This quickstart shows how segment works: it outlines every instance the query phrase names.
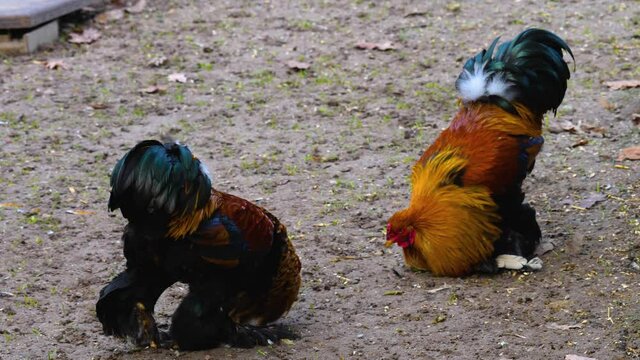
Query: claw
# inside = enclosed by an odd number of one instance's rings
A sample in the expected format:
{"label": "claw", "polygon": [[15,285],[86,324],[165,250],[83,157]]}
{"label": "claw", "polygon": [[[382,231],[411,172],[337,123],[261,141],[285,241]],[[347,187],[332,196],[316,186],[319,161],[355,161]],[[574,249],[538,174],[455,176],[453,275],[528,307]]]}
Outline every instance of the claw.
{"label": "claw", "polygon": [[159,336],[155,321],[152,314],[147,311],[143,303],[137,302],[132,311],[133,322],[136,330],[132,335],[135,343],[139,346],[148,346],[154,349],[158,347],[159,341]]}
{"label": "claw", "polygon": [[535,257],[531,259],[523,266],[527,269],[531,271],[537,271],[542,269],[543,265],[543,261],[538,257]]}

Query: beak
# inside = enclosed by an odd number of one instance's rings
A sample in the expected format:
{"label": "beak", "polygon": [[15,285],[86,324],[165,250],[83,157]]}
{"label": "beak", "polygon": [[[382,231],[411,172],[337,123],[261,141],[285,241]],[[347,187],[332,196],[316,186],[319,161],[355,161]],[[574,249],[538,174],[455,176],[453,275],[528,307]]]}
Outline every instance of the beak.
{"label": "beak", "polygon": [[389,240],[385,242],[384,246],[388,248],[392,246],[394,242],[390,240]]}

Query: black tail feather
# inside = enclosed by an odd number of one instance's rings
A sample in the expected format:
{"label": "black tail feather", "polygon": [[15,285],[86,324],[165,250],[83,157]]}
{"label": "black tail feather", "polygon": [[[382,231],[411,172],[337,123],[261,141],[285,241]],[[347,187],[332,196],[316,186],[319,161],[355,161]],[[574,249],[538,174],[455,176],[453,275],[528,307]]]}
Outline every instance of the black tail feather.
{"label": "black tail feather", "polygon": [[[456,87],[460,90],[470,78],[483,79],[484,83],[484,90],[473,91],[473,96],[464,100],[491,102],[510,112],[516,111],[512,103],[521,103],[533,112],[536,116],[540,116],[550,110],[555,113],[564,98],[570,73],[569,68],[563,57],[563,49],[574,59],[571,49],[565,41],[556,35],[546,30],[531,28],[522,32],[510,41],[506,41],[496,48],[499,37],[495,39],[487,50],[484,50],[468,60],[463,67],[463,71],[456,82]],[[491,87],[498,79],[507,86]]]}

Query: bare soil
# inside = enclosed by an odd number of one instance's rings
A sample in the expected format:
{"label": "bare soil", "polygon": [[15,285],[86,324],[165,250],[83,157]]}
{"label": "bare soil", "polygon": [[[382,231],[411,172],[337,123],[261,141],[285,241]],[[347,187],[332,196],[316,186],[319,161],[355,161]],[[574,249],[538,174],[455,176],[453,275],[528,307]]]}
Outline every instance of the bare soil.
{"label": "bare soil", "polygon": [[[75,45],[63,40],[33,56],[0,57],[0,358],[5,359],[276,359],[438,359],[562,359],[570,353],[602,360],[640,357],[640,196],[639,162],[615,160],[620,149],[640,144],[640,131],[631,118],[640,111],[640,89],[608,90],[605,81],[640,79],[640,1],[518,1],[514,3],[457,1],[253,1],[151,0],[144,11],[101,23],[92,18],[66,25],[66,32],[95,26],[103,36],[91,45]],[[119,213],[107,213],[110,171],[118,158],[139,140],[169,135],[188,145],[210,168],[217,188],[253,200],[274,212],[287,226],[303,262],[303,284],[297,304],[280,322],[294,327],[301,339],[247,350],[224,347],[201,352],[137,349],[123,340],[103,335],[93,309],[99,289],[124,267],[120,238],[124,221]],[[536,207],[545,239],[556,247],[542,256],[544,269],[535,273],[503,272],[495,276],[440,278],[406,269],[399,248],[385,249],[383,230],[388,216],[406,205],[410,194],[408,179],[411,165],[448,122],[456,110],[454,83],[464,60],[489,44],[495,36],[511,37],[530,26],[550,29],[568,41],[577,61],[563,107],[546,124],[546,144],[526,185],[528,200]],[[187,289],[177,284],[163,296],[156,310],[159,321],[164,324]],[[392,43],[395,49],[384,51],[355,49],[357,42]],[[297,72],[284,64],[291,60],[309,63],[311,68]],[[50,71],[42,61],[60,59],[67,67]],[[187,83],[169,82],[168,74],[185,73]],[[139,91],[155,84],[167,89],[150,95]]]}

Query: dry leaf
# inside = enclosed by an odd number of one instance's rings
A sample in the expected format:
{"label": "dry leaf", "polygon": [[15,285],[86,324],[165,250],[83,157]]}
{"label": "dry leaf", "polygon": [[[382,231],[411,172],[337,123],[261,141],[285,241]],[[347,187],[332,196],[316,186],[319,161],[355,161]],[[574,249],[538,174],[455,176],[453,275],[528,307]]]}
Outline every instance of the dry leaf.
{"label": "dry leaf", "polygon": [[146,88],[141,89],[140,92],[150,94],[161,93],[159,94],[164,93],[167,91],[168,87],[163,85],[153,85]]}
{"label": "dry leaf", "polygon": [[575,148],[581,146],[587,145],[590,142],[586,139],[581,139],[570,146],[573,148]]}
{"label": "dry leaf", "polygon": [[555,133],[568,132],[573,134],[577,132],[577,130],[574,124],[569,121],[565,120],[557,124],[552,124],[549,128],[550,133]]}
{"label": "dry leaf", "polygon": [[588,197],[584,199],[580,202],[579,206],[585,209],[588,209],[592,207],[598,203],[603,201],[607,199],[607,196],[603,194],[599,193],[593,193],[588,196]]}
{"label": "dry leaf", "polygon": [[620,150],[617,160],[618,161],[622,161],[627,159],[630,160],[640,160],[640,146],[635,146],[631,147]]}
{"label": "dry leaf", "polygon": [[71,33],[68,41],[72,43],[83,44],[89,44],[94,42],[101,37],[101,33],[96,29],[92,28],[89,28],[84,30],[81,34],[75,33]]}
{"label": "dry leaf", "polygon": [[586,357],[578,355],[571,354],[567,354],[564,359],[565,360],[597,360],[596,358]]}
{"label": "dry leaf", "polygon": [[161,55],[154,57],[148,61],[148,66],[155,67],[159,67],[166,64],[168,61],[168,60],[165,56]]}
{"label": "dry leaf", "polygon": [[606,133],[606,129],[603,127],[601,127],[589,124],[582,124],[580,129],[588,133],[594,133],[600,135],[601,137],[605,137]]}
{"label": "dry leaf", "polygon": [[169,75],[168,76],[168,80],[171,82],[185,83],[187,82],[187,78],[185,74],[181,73],[174,73]]}
{"label": "dry leaf", "polygon": [[640,87],[640,80],[622,80],[620,81],[613,81],[605,82],[605,85],[609,87],[612,90],[616,90]]}
{"label": "dry leaf", "polygon": [[310,64],[293,60],[290,60],[285,63],[285,64],[287,67],[293,70],[305,70],[309,68],[310,66]]}
{"label": "dry leaf", "polygon": [[425,16],[429,15],[429,12],[425,10],[414,10],[404,15],[405,18],[414,17]]}
{"label": "dry leaf", "polygon": [[97,110],[100,110],[108,108],[108,105],[104,103],[93,103],[89,104],[90,107]]}
{"label": "dry leaf", "polygon": [[51,60],[47,60],[42,64],[48,69],[54,70],[61,69],[68,69],[67,65],[61,60],[57,59],[49,59]]}
{"label": "dry leaf", "polygon": [[612,103],[607,99],[604,97],[600,97],[598,100],[599,104],[606,110],[610,111],[614,111],[616,109],[616,105]]}
{"label": "dry leaf", "polygon": [[393,50],[397,48],[390,42],[379,43],[363,42],[358,42],[355,47],[358,49],[371,50],[378,50],[382,51]]}
{"label": "dry leaf", "polygon": [[95,211],[89,210],[67,210],[66,213],[76,215],[91,215],[95,213]]}
{"label": "dry leaf", "polygon": [[95,18],[96,21],[101,24],[105,24],[110,22],[119,20],[123,18],[124,16],[124,11],[121,9],[115,9],[109,11],[103,12],[97,15]]}
{"label": "dry leaf", "polygon": [[128,7],[124,10],[127,11],[129,13],[135,14],[140,13],[143,11],[146,6],[146,0],[139,0],[135,5]]}

